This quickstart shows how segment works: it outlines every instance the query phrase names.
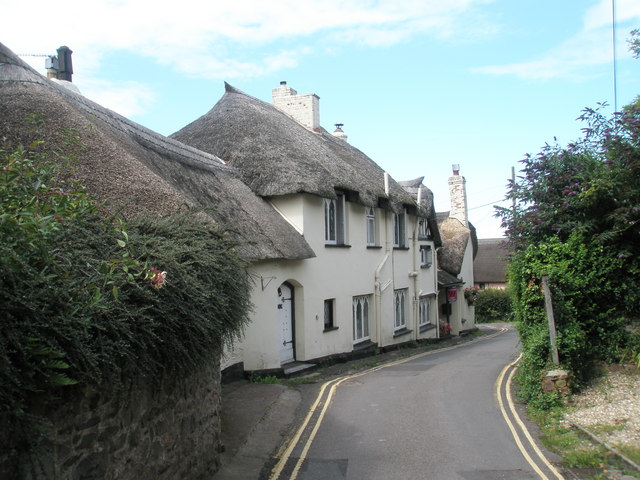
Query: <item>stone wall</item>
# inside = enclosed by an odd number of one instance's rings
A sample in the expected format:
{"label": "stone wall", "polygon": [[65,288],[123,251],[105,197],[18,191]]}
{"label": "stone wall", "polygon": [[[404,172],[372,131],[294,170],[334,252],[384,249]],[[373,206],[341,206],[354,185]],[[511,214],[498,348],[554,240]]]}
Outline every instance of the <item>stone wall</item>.
{"label": "stone wall", "polygon": [[[93,479],[110,480],[179,479],[183,480],[211,478],[220,466],[220,376],[219,359],[206,368],[185,378],[166,376],[155,382],[150,379],[134,379],[118,392],[105,389],[84,388],[74,403],[68,403],[47,417],[52,421],[51,442],[19,458],[20,469],[10,478],[36,480],[52,479],[87,480]],[[0,464],[9,460],[0,453]],[[0,472],[7,473],[0,465]]]}

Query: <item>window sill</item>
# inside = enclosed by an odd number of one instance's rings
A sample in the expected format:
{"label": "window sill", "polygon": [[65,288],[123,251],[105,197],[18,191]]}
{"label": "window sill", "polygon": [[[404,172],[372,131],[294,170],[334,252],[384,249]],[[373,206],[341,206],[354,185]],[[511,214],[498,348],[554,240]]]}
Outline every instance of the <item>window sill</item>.
{"label": "window sill", "polygon": [[367,245],[366,248],[369,249],[381,249],[382,247],[383,246],[375,245]]}
{"label": "window sill", "polygon": [[325,333],[333,331],[338,330],[339,327],[335,326],[332,327],[323,329],[323,333]]}
{"label": "window sill", "polygon": [[435,324],[431,323],[432,324],[425,324],[420,326],[419,328],[419,332],[422,333],[436,328]]}
{"label": "window sill", "polygon": [[351,248],[351,245],[345,244],[325,244],[325,247],[330,248]]}
{"label": "window sill", "polygon": [[402,247],[394,246],[393,249],[396,250],[400,250],[407,251],[411,249],[408,247]]}
{"label": "window sill", "polygon": [[412,330],[410,330],[405,327],[398,330],[394,331],[393,338],[395,338],[408,334],[412,332]]}
{"label": "window sill", "polygon": [[354,343],[353,347],[353,351],[359,351],[378,346],[377,345],[377,344],[373,342],[368,339],[364,339],[366,340],[361,340],[356,343]]}
{"label": "window sill", "polygon": [[422,264],[421,263],[420,268],[425,269],[429,268],[433,265],[430,263],[426,264]]}

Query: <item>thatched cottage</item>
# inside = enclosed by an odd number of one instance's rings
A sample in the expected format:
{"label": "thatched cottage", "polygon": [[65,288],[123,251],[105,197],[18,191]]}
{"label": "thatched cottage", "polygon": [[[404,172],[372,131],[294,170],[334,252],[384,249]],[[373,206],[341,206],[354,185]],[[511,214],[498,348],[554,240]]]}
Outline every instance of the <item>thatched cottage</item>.
{"label": "thatched cottage", "polygon": [[255,314],[242,342],[228,358],[229,364],[242,361],[246,370],[274,370],[296,368],[297,364],[374,347],[384,347],[438,336],[438,281],[436,251],[441,245],[432,194],[419,180],[401,186],[366,155],[348,143],[340,127],[332,134],[319,125],[319,98],[315,95],[299,95],[283,81],[273,92],[273,104],[252,97],[227,84],[225,94],[210,111],[170,137],[219,157],[241,172],[241,178],[259,196],[269,203],[306,241],[315,256],[302,260],[267,260],[253,263]]}

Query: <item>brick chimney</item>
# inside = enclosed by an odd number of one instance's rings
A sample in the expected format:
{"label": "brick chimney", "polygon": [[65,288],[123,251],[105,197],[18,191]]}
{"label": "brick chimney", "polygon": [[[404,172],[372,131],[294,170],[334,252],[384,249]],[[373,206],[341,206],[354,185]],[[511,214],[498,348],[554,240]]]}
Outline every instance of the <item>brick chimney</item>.
{"label": "brick chimney", "polygon": [[459,174],[460,170],[460,166],[457,164],[452,165],[453,175],[448,180],[450,195],[451,208],[450,209],[449,217],[458,219],[465,227],[468,227],[468,211],[467,207],[466,182],[464,177]]}
{"label": "brick chimney", "polygon": [[292,117],[297,121],[308,128],[314,130],[320,128],[319,115],[319,97],[314,94],[308,94],[298,95],[297,91],[287,86],[286,81],[281,81],[279,87],[272,90],[272,104],[285,113]]}
{"label": "brick chimney", "polygon": [[58,56],[51,56],[46,60],[45,65],[47,72],[47,77],[65,81],[72,82],[72,78],[73,70],[71,57],[73,52],[66,46],[62,46],[57,49]]}

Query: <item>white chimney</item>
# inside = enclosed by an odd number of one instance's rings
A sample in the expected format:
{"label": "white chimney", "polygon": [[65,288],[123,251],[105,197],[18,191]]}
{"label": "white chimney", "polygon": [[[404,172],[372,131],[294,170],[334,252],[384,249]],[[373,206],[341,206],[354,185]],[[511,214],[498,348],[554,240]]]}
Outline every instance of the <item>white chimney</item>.
{"label": "white chimney", "polygon": [[286,81],[281,81],[279,87],[272,90],[272,104],[285,113],[292,117],[297,121],[308,128],[314,130],[320,128],[319,115],[319,97],[314,94],[308,94],[298,95],[297,91],[287,86]]}
{"label": "white chimney", "polygon": [[335,126],[336,126],[336,130],[332,133],[332,135],[345,141],[346,142],[348,141],[348,137],[346,133],[342,130],[342,128],[344,124],[340,123],[336,123]]}
{"label": "white chimney", "polygon": [[460,166],[457,164],[452,165],[453,174],[448,181],[450,193],[450,199],[451,205],[449,217],[458,219],[464,226],[468,227],[468,211],[467,207],[466,182],[464,177],[459,174],[460,170]]}

